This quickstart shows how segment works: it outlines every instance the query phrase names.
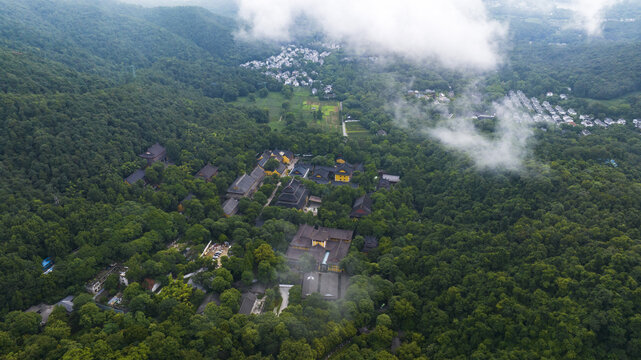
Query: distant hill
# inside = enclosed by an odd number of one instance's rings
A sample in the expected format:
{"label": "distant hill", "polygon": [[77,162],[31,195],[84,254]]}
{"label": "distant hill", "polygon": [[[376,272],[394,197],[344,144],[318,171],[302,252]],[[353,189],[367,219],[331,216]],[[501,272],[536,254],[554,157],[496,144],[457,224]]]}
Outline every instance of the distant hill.
{"label": "distant hill", "polygon": [[148,66],[161,57],[174,57],[186,60],[192,60],[205,55],[204,50],[166,30],[139,19],[92,5],[81,3],[58,2],[45,0],[28,0],[20,3],[10,0],[0,0],[0,44],[19,51],[31,51],[47,58],[61,62],[80,71],[109,75],[125,66],[133,65],[140,67]]}
{"label": "distant hill", "polygon": [[[251,45],[236,42],[233,36],[235,21],[196,7],[148,8],[111,2],[29,0],[18,2],[11,0],[0,0],[0,50],[7,49],[0,58],[1,70],[9,81],[1,86],[7,91],[24,91],[27,87],[29,92],[66,91],[80,92],[109,85],[126,83],[136,76],[154,82],[173,83],[180,87],[190,87],[208,96],[230,100],[254,90],[255,86],[273,82],[261,75],[236,66],[250,57],[263,56],[265,49],[258,50]],[[20,62],[32,65],[36,72],[46,67],[56,70],[54,77],[41,71],[44,77],[33,81],[10,81],[16,78],[28,79]],[[82,85],[66,85],[73,78],[82,79]]]}
{"label": "distant hill", "polygon": [[[111,261],[118,247],[102,240],[95,243],[107,251],[103,255],[86,254],[87,247],[74,253],[82,244],[72,242],[74,235],[61,235],[62,241],[49,240],[43,235],[11,242],[9,215],[28,210],[32,202],[49,206],[75,206],[85,202],[84,197],[92,187],[98,195],[98,184],[111,184],[125,195],[134,188],[125,187],[123,178],[141,166],[138,154],[157,141],[167,147],[173,161],[184,161],[199,169],[206,161],[216,161],[213,149],[232,148],[226,143],[214,144],[216,131],[240,140],[235,146],[243,150],[250,147],[244,141],[258,144],[260,130],[247,111],[224,102],[263,86],[275,86],[275,82],[258,73],[240,68],[237,61],[240,51],[233,38],[233,21],[197,8],[152,9],[106,2],[31,0],[0,0],[0,128],[4,130],[0,136],[0,289],[0,313],[24,307],[62,294],[69,285],[81,287],[93,272]],[[56,256],[56,269],[50,278],[42,277],[34,256]],[[205,144],[209,147],[195,155],[179,152],[182,147],[193,149]],[[92,269],[76,271],[71,264],[86,261]],[[230,156],[228,169],[235,173],[237,164]],[[178,22],[193,25],[181,32]],[[175,209],[175,204],[166,203],[168,211]],[[250,47],[242,47],[244,54],[249,54]],[[25,250],[20,256],[16,252],[18,247]],[[181,199],[187,194],[177,189]],[[266,146],[260,144],[251,153]],[[246,136],[239,136],[240,128]],[[212,137],[205,142],[205,134]]]}
{"label": "distant hill", "polygon": [[[245,114],[215,98],[230,101],[266,85],[278,90],[279,84],[261,74],[239,67],[236,60],[242,57],[232,34],[234,25],[232,20],[213,14],[202,8],[189,7],[149,9],[135,6],[109,3],[95,5],[85,1],[28,0],[23,2],[0,0],[0,104],[0,126],[11,130],[7,136],[0,137],[0,177],[16,194],[28,188],[64,190],[71,179],[68,174],[98,174],[106,163],[123,164],[138,148],[123,157],[122,150],[138,144],[176,136],[188,127],[207,125],[228,129],[245,121]],[[36,174],[33,170],[41,164],[45,169],[55,160],[68,164],[63,177],[48,171]],[[33,149],[29,134],[39,134],[37,141],[47,145]],[[15,147],[3,147],[15,139],[21,139]],[[243,47],[244,54],[249,54],[250,47]],[[26,159],[39,158],[36,162]]]}
{"label": "distant hill", "polygon": [[197,7],[161,7],[150,9],[144,13],[144,18],[150,22],[187,40],[191,41],[202,49],[208,51],[211,55],[222,58],[229,56],[235,46],[234,40],[231,31],[235,28],[235,23],[230,19],[215,15],[205,9]]}
{"label": "distant hill", "polygon": [[238,10],[238,6],[234,0],[184,0],[180,1],[172,0],[118,0],[124,3],[135,4],[147,7],[172,6],[195,6],[204,8],[216,14],[234,18]]}

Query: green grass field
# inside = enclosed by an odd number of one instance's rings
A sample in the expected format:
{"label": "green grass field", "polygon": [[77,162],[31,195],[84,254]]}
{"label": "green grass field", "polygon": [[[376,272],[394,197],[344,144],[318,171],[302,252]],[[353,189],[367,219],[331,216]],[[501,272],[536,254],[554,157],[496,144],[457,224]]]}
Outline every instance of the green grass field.
{"label": "green grass field", "polygon": [[318,111],[319,106],[321,105],[320,102],[321,101],[309,99],[303,101],[302,108],[305,111]]}
{"label": "green grass field", "polygon": [[321,109],[323,116],[324,127],[327,131],[331,131],[335,132],[342,133],[340,117],[338,106],[335,102],[323,102],[326,104],[321,104]]}
{"label": "green grass field", "polygon": [[363,127],[360,123],[361,122],[350,122],[346,123],[346,129],[349,137],[363,137],[369,135],[369,131]]}
{"label": "green grass field", "polygon": [[628,103],[627,98],[633,96],[637,96],[641,95],[641,91],[636,91],[638,92],[634,92],[628,93],[620,97],[608,100],[601,100],[589,98],[577,98],[580,99],[584,100],[589,103],[587,104],[597,103],[610,107],[623,105]]}
{"label": "green grass field", "polygon": [[[269,125],[273,130],[282,131],[287,124],[280,118],[285,111],[282,106],[283,103],[288,102],[290,103],[289,111],[295,114],[296,117],[305,121],[310,126],[317,126],[328,132],[341,133],[341,126],[338,102],[334,101],[320,101],[316,98],[312,97],[307,89],[295,88],[293,97],[288,100],[279,92],[270,92],[268,96],[264,98],[256,97],[255,102],[249,101],[248,97],[239,98],[234,104],[244,106],[255,106],[261,109],[268,109],[270,120]],[[319,106],[323,115],[321,119],[314,120],[314,112],[318,112]]]}

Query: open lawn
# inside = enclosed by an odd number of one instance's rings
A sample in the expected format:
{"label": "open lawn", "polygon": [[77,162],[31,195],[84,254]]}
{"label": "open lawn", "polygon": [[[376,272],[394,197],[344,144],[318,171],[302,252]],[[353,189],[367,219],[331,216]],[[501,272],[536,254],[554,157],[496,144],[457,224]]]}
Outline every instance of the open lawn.
{"label": "open lawn", "polygon": [[305,111],[317,111],[321,104],[320,105],[320,101],[316,100],[309,99],[303,101],[302,108]]}
{"label": "open lawn", "polygon": [[330,131],[340,133],[342,133],[340,115],[336,102],[332,101],[324,101],[321,105],[321,111],[323,115],[323,126],[326,131]]}
{"label": "open lawn", "polygon": [[639,92],[634,92],[628,93],[620,97],[608,100],[601,100],[589,98],[577,98],[580,99],[584,100],[589,103],[587,104],[597,103],[610,107],[615,106],[619,106],[628,103],[627,98],[630,97],[637,96],[641,95],[641,91],[637,91]]}
{"label": "open lawn", "polygon": [[[239,98],[234,104],[244,106],[255,106],[261,109],[267,109],[269,112],[269,126],[274,130],[280,131],[284,129],[286,125],[285,121],[280,117],[287,111],[294,113],[296,118],[304,120],[310,126],[317,126],[328,132],[341,133],[341,126],[338,102],[334,101],[321,101],[314,97],[312,97],[307,89],[299,88],[295,88],[293,98],[287,99],[279,92],[270,92],[268,96],[264,98],[256,97],[254,101],[250,101],[248,97]],[[314,113],[318,112],[319,108],[323,114],[321,119],[314,119]],[[281,105],[286,102],[290,103],[289,109],[285,110]]]}
{"label": "open lawn", "polygon": [[361,122],[347,122],[346,125],[346,129],[349,137],[354,137],[365,136],[369,135],[369,131],[363,127],[360,123]]}

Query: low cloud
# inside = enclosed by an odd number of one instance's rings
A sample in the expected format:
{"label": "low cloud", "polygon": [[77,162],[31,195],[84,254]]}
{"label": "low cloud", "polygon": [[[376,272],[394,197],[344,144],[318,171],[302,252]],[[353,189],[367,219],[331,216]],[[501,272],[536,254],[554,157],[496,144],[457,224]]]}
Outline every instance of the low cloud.
{"label": "low cloud", "polygon": [[331,40],[346,44],[351,50],[379,55],[395,55],[419,62],[435,60],[448,69],[490,70],[501,62],[500,48],[506,36],[506,27],[489,17],[483,0],[450,0],[446,1],[406,0],[384,1],[358,0],[345,1],[341,0],[238,0],[240,17],[248,25],[239,35],[256,39],[284,41],[290,40],[296,29],[296,20],[303,16]]}
{"label": "low cloud", "polygon": [[147,7],[168,6],[198,6],[207,7],[209,2],[205,0],[118,0],[119,2],[139,5]]}
{"label": "low cloud", "polygon": [[602,34],[602,28],[605,12],[611,7],[623,1],[621,0],[573,0],[566,4],[562,4],[561,7],[571,10],[574,15],[573,21],[570,27],[582,29],[590,36],[598,36]]}
{"label": "low cloud", "polygon": [[[358,51],[393,54],[420,61],[435,59],[451,69],[461,67],[484,70],[491,69],[501,62],[501,48],[506,36],[506,26],[488,16],[485,0],[402,0],[388,1],[352,0],[348,1],[336,0],[315,1],[309,0],[117,0],[122,2],[150,6],[200,6],[216,11],[223,9],[228,13],[235,13],[238,7],[238,15],[248,26],[239,34],[257,39],[284,41],[290,40],[292,33],[296,31],[296,18],[303,16],[312,21],[322,32],[335,40],[345,42]],[[601,35],[605,12],[611,7],[626,0],[502,0],[500,4],[533,13],[548,13],[557,8],[569,10],[574,15],[566,27],[581,29],[591,36]]]}
{"label": "low cloud", "polygon": [[195,6],[202,7],[218,14],[230,16],[234,16],[237,10],[236,0],[115,0],[122,3],[139,5],[145,7],[154,7],[165,6],[169,7],[174,6]]}
{"label": "low cloud", "polygon": [[528,12],[535,13],[549,13],[557,9],[563,9],[571,11],[572,17],[565,27],[582,30],[589,36],[600,36],[602,33],[602,28],[605,14],[610,7],[627,0],[506,0],[506,5]]}
{"label": "low cloud", "polygon": [[[456,115],[450,113],[447,106],[439,105],[430,105],[427,109],[404,101],[397,101],[391,109],[394,113],[397,124],[418,133],[422,133],[441,143],[449,149],[462,153],[471,159],[477,168],[484,170],[511,171],[522,171],[524,163],[529,156],[534,122],[529,114],[525,112],[520,103],[507,97],[501,101],[492,104],[490,113],[496,117],[494,131],[482,131],[478,129],[473,120],[474,113],[472,109],[480,103],[482,97],[473,91],[469,91],[450,105]],[[437,112],[441,120],[437,121],[430,116],[430,112]]]}
{"label": "low cloud", "polygon": [[497,124],[494,133],[490,135],[481,133],[475,126],[470,118],[459,117],[449,120],[445,123],[433,128],[429,128],[425,130],[428,134],[439,141],[447,147],[463,153],[470,157],[474,162],[476,166],[482,169],[518,171],[522,169],[522,165],[529,153],[529,141],[532,135],[529,116],[516,106],[508,98],[502,102],[493,104],[493,110],[495,111]]}

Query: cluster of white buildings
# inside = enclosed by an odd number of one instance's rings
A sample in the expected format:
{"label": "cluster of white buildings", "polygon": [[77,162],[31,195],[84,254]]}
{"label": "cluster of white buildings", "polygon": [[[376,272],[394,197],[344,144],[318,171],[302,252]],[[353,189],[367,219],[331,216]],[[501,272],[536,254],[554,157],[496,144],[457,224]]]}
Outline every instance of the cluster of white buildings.
{"label": "cluster of white buildings", "polygon": [[635,18],[609,18],[604,21],[611,22],[630,23],[636,22],[638,20]]}
{"label": "cluster of white buildings", "polygon": [[[592,115],[584,115],[571,108],[566,109],[559,105],[554,106],[546,100],[541,102],[535,97],[528,98],[521,90],[517,91],[510,91],[505,98],[506,103],[516,109],[522,109],[526,111],[512,113],[513,120],[519,123],[546,123],[558,125],[565,124],[575,126],[582,125],[585,129],[582,131],[585,136],[591,134],[587,129],[595,126],[605,128],[617,125],[624,125],[628,122],[624,119],[615,120],[611,118],[600,119],[596,118]],[[443,93],[438,93],[430,89],[425,90],[407,90],[407,96],[431,101],[435,104],[448,104],[455,95],[451,92],[446,95]],[[491,119],[495,118],[495,114],[477,114],[472,117],[475,119]],[[641,129],[641,119],[634,119],[633,123],[636,128]],[[444,116],[448,117],[454,116],[445,110]],[[551,93],[546,93],[547,98],[554,95]],[[569,87],[567,91],[572,91]]]}
{"label": "cluster of white buildings", "polygon": [[290,45],[286,47],[281,47],[281,53],[262,61],[256,60],[242,64],[241,67],[258,70],[264,70],[264,74],[274,78],[286,85],[290,85],[294,87],[305,86],[311,86],[314,81],[312,77],[315,73],[309,74],[301,68],[303,64],[310,63],[316,63],[322,65],[324,64],[324,59],[332,53],[328,51],[321,52],[307,48],[300,48],[294,45]]}
{"label": "cluster of white buildings", "polygon": [[321,45],[323,48],[331,50],[338,50],[341,48],[341,44],[337,43],[329,42],[325,42],[321,43]]}
{"label": "cluster of white buildings", "polygon": [[428,100],[433,100],[435,105],[442,104],[447,104],[451,102],[451,98],[454,96],[454,92],[449,92],[447,95],[443,93],[438,93],[434,90],[430,89],[424,90],[408,90],[407,93],[408,96],[412,96],[419,99]]}
{"label": "cluster of white buildings", "polygon": [[264,74],[274,78],[286,85],[289,85],[294,87],[307,86],[311,86],[313,83],[313,79],[304,71],[293,70],[295,71],[288,71],[276,72],[268,71],[264,73]]}
{"label": "cluster of white buildings", "polygon": [[[579,117],[581,121],[581,125],[586,127],[590,127],[597,126],[606,128],[613,125],[624,125],[627,123],[625,119],[614,120],[608,117],[603,120],[599,119],[595,119],[592,115],[582,115]],[[638,120],[635,119],[633,122]]]}
{"label": "cluster of white buildings", "polygon": [[[592,115],[588,115],[580,114],[572,108],[566,109],[559,105],[553,106],[547,101],[539,102],[539,99],[533,97],[529,99],[522,91],[510,91],[507,97],[515,106],[527,109],[531,113],[535,113],[531,117],[531,121],[536,122],[547,122],[559,125],[564,123],[575,126],[579,124],[586,128],[583,132],[584,136],[591,133],[586,129],[595,126],[605,128],[615,125],[624,125],[628,122],[624,119],[615,120],[611,118],[600,119],[596,118]],[[634,126],[641,129],[641,120],[635,119],[633,122]]]}
{"label": "cluster of white buildings", "polygon": [[[561,93],[563,94],[559,94],[559,98],[562,100],[564,100],[568,99],[568,96],[569,95]],[[552,92],[547,92],[546,95],[546,97],[553,97],[554,95],[554,93]],[[567,87],[568,91],[571,91],[571,88]]]}
{"label": "cluster of white buildings", "polygon": [[577,116],[577,112],[573,109],[565,109],[558,105],[553,107],[548,101],[544,101],[541,103],[536,97],[529,98],[520,90],[516,92],[512,91],[511,90],[508,96],[514,105],[521,106],[533,113],[532,120],[535,122],[546,122],[558,124],[564,123],[575,124],[573,116]]}

